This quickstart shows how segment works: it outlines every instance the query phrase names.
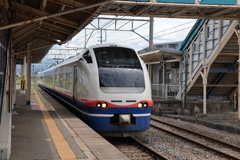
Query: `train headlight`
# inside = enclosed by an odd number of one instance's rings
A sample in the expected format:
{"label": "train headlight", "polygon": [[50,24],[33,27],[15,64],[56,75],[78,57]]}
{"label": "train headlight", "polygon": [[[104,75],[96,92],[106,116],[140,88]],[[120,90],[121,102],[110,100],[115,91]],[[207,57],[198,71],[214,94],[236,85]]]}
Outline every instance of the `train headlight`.
{"label": "train headlight", "polygon": [[97,106],[99,108],[101,108],[102,104],[101,103],[97,103],[96,107]]}
{"label": "train headlight", "polygon": [[143,107],[146,108],[148,107],[148,103],[143,103]]}
{"label": "train headlight", "polygon": [[102,106],[100,106],[104,109],[108,108],[107,107],[107,104],[106,103],[102,103]]}
{"label": "train headlight", "polygon": [[141,108],[147,108],[148,107],[148,103],[142,103],[142,102],[138,104],[138,107]]}
{"label": "train headlight", "polygon": [[96,106],[98,108],[106,109],[108,107],[107,103],[97,103]]}

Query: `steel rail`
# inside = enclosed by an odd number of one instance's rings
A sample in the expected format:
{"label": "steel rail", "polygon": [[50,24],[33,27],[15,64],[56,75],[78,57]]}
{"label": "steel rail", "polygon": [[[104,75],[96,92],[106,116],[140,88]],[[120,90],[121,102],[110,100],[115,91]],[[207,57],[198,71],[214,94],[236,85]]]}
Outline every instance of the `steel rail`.
{"label": "steel rail", "polygon": [[134,142],[136,147],[137,147],[143,151],[147,153],[158,160],[167,160],[169,159],[165,157],[152,149],[146,145],[142,143],[136,139],[132,137],[131,137]]}
{"label": "steel rail", "polygon": [[[207,136],[190,130],[174,125],[160,120],[152,117],[151,116],[151,120],[156,121],[160,123],[162,123],[169,126],[174,127],[178,129],[192,134],[197,136],[202,137],[210,141],[216,142],[222,145],[224,145],[229,148],[232,148],[232,150],[237,151],[235,150],[239,151],[239,156],[240,154],[240,147],[234,145],[221,141],[218,140]],[[206,145],[193,140],[186,137],[173,132],[162,128],[156,125],[152,124],[150,125],[155,128],[163,131],[173,135],[181,138],[206,148],[221,154],[232,159],[240,160],[239,159],[239,158],[221,151]]]}

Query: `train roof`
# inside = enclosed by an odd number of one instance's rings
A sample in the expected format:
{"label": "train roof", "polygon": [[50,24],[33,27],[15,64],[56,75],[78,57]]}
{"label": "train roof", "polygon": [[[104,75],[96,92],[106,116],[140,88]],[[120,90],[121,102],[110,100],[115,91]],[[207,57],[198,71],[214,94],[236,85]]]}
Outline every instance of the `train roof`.
{"label": "train roof", "polygon": [[69,63],[72,63],[77,61],[81,58],[81,54],[79,54],[75,56],[70,58],[71,59],[68,59],[53,66],[43,71],[38,73],[38,74],[53,70],[54,69],[65,65]]}
{"label": "train roof", "polygon": [[135,50],[133,48],[123,45],[121,45],[113,43],[108,43],[110,44],[99,44],[88,47],[88,49],[93,48],[97,48],[106,47],[110,46],[111,47],[115,47],[113,46],[117,47],[120,47],[132,49]]}

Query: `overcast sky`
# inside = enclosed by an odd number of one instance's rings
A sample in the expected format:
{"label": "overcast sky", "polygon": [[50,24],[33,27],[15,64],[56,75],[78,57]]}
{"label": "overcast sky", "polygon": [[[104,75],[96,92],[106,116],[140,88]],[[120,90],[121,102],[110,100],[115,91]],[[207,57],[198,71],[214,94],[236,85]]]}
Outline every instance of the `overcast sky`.
{"label": "overcast sky", "polygon": [[[183,41],[196,21],[192,19],[182,19],[154,18],[154,43],[158,43],[178,41]],[[148,47],[148,42],[135,33],[130,31],[103,31],[103,37],[104,43],[114,43],[132,47],[137,51],[146,47]],[[60,46],[56,45],[51,49],[74,48],[84,48],[85,40],[85,30],[80,31],[72,40],[67,43]],[[91,35],[86,47],[93,45],[100,44],[100,31],[96,30],[91,34],[92,31],[93,30],[86,30],[86,39]],[[142,21],[134,22],[134,28],[139,27],[136,32],[140,34],[144,37],[148,39],[149,37],[149,23],[142,25],[147,22]],[[102,20],[100,26],[100,27],[107,23],[107,28],[112,29],[114,28],[115,24],[109,20]],[[131,30],[131,23],[127,23],[122,29]],[[118,21],[116,26],[120,27],[128,21]],[[133,19],[133,17],[126,17],[118,16],[117,19]],[[93,19],[92,24],[95,26],[97,26],[97,21]],[[88,28],[94,28],[91,24],[85,27]],[[144,19],[149,20],[149,18],[145,18],[141,17],[142,18],[134,18],[137,19]],[[99,16],[102,17],[106,17],[106,16]],[[107,16],[108,17],[112,16]]]}

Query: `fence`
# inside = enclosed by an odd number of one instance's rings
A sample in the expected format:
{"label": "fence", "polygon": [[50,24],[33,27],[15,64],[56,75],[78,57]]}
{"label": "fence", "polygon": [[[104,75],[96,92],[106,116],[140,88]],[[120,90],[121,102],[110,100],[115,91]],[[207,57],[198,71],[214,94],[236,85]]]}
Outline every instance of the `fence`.
{"label": "fence", "polygon": [[174,85],[158,84],[151,84],[152,92],[152,97],[157,98],[162,98],[166,99],[172,97],[176,98],[178,95],[180,88],[180,86],[178,85]]}

